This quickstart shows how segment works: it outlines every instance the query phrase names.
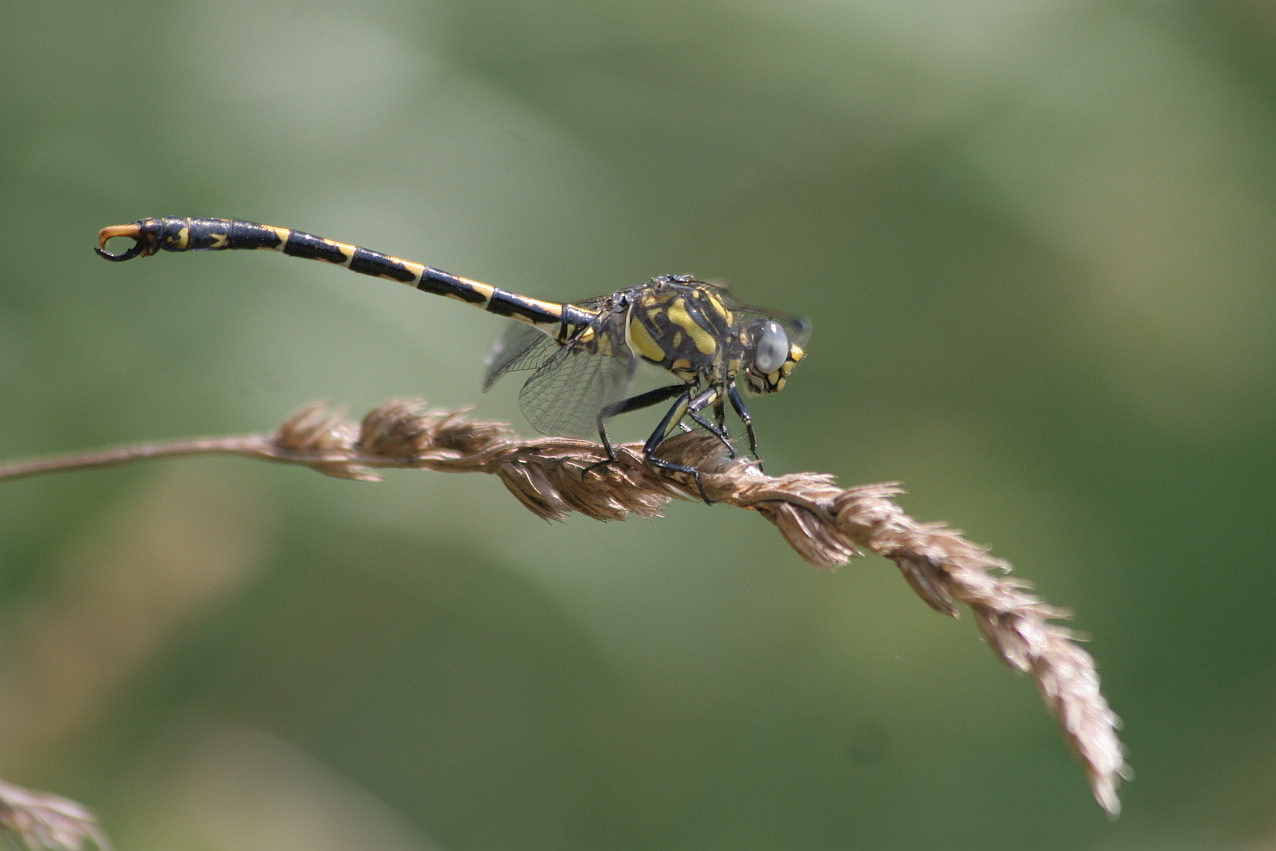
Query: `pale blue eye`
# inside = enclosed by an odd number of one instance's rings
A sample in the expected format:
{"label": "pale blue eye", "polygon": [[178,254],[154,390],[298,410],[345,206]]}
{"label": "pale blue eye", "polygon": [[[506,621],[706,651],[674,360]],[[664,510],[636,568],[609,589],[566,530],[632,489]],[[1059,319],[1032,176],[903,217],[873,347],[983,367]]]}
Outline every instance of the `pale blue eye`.
{"label": "pale blue eye", "polygon": [[757,340],[754,364],[758,371],[765,374],[777,371],[783,364],[789,355],[789,342],[784,328],[777,322],[773,320],[767,320],[762,323],[761,332]]}

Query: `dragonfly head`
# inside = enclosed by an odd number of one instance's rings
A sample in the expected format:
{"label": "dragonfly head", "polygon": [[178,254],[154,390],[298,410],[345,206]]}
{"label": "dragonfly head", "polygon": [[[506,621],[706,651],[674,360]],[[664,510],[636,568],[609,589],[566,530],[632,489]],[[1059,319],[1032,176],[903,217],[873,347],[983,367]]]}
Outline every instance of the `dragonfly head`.
{"label": "dragonfly head", "polygon": [[[770,393],[782,390],[795,364],[804,357],[804,350],[780,322],[773,319],[761,319],[751,324],[748,333],[748,345],[744,371],[749,389],[755,393]],[[795,337],[803,337],[803,327],[795,328]]]}

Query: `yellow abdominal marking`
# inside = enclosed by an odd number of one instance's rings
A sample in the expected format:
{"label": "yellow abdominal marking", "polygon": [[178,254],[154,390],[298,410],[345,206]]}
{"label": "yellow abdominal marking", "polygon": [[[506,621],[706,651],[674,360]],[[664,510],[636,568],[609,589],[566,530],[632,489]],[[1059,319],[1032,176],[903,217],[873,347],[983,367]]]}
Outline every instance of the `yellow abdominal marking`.
{"label": "yellow abdominal marking", "polygon": [[[524,298],[525,303],[529,304],[539,310],[559,316],[562,316],[562,305],[559,303],[546,301],[538,299]],[[493,288],[489,285],[472,282],[479,291],[487,293],[487,298],[490,300]]]}
{"label": "yellow abdominal marking", "polygon": [[343,265],[349,267],[355,255],[355,246],[345,243],[324,239],[325,244],[336,248],[341,254],[344,259]]}
{"label": "yellow abdominal marking", "polygon": [[496,288],[491,285],[469,279],[461,278],[464,283],[470,287],[472,291],[478,293],[483,296],[485,306],[490,303],[495,289]]}

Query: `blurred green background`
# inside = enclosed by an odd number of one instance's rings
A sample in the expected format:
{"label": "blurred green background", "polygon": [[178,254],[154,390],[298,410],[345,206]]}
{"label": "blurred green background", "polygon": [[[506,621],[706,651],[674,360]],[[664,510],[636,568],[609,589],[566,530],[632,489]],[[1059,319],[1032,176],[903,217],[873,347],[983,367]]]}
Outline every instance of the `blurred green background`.
{"label": "blurred green background", "polygon": [[[1006,559],[1088,634],[1137,771],[1118,822],[1106,820],[1028,680],[1000,666],[969,622],[938,617],[878,558],[825,575],[801,562],[769,525],[744,512],[680,503],[655,522],[544,524],[519,508],[494,478],[401,473],[369,486],[239,459],[190,459],[0,484],[0,778],[64,793],[98,809],[119,849],[1251,849],[1276,847],[1276,636],[1270,544],[1276,489],[1276,12],[1269,2],[955,2],[692,0],[595,4],[568,0],[120,3],[6,3],[0,16],[0,457],[15,458],[153,439],[269,430],[305,402],[327,398],[359,412],[392,396],[417,396],[519,423],[514,380],[480,398],[481,363],[500,320],[407,289],[272,255],[170,255],[114,267],[91,253],[99,227],[162,214],[238,216],[350,240],[544,298],[582,298],[671,271],[729,282],[742,299],[815,318],[809,354],[784,393],[753,405],[769,472],[829,471],[845,484],[902,479],[913,516],[953,523]],[[638,438],[651,419],[635,415],[620,434]]]}

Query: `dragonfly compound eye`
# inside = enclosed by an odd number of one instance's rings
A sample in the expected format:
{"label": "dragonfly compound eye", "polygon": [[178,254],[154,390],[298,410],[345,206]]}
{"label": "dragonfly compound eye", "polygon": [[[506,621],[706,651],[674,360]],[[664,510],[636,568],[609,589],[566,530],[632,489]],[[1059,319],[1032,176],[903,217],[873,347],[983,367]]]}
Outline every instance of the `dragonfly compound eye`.
{"label": "dragonfly compound eye", "polygon": [[762,322],[756,345],[754,364],[757,371],[763,374],[768,374],[776,371],[782,366],[788,357],[790,348],[787,335],[783,327],[773,319]]}

